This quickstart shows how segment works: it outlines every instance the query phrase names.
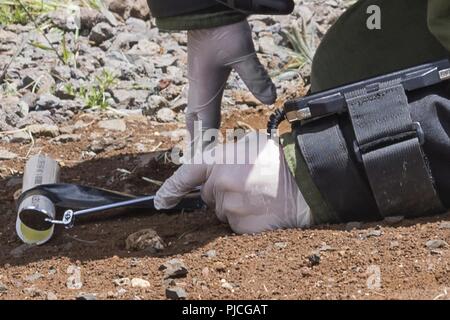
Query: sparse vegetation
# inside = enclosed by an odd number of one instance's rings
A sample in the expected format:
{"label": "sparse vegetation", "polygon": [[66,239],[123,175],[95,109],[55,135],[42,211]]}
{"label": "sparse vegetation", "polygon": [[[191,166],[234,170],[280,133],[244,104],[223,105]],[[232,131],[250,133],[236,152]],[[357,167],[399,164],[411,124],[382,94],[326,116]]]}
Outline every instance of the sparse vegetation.
{"label": "sparse vegetation", "polygon": [[110,71],[105,68],[100,75],[95,77],[95,80],[89,86],[82,87],[76,90],[71,83],[66,84],[65,88],[67,95],[77,96],[83,99],[85,103],[86,107],[98,109],[103,110],[109,109],[111,107],[109,99],[109,90],[113,88],[118,82],[117,76]]}

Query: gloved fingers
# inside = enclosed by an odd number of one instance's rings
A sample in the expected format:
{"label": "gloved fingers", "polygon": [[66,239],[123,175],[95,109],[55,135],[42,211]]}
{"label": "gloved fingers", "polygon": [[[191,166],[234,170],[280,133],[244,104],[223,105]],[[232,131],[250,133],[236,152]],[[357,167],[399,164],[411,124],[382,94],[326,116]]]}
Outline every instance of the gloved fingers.
{"label": "gloved fingers", "polygon": [[154,200],[155,208],[159,210],[162,209],[168,209],[172,208],[178,204],[184,196],[197,187],[203,185],[207,178],[207,166],[202,163],[197,164],[191,163],[189,164],[184,164],[167,180],[166,180],[157,193]]}
{"label": "gloved fingers", "polygon": [[234,68],[246,85],[255,97],[263,103],[269,105],[273,104],[276,100],[277,97],[276,88],[269,75],[267,71],[261,63],[255,53],[252,54],[248,55],[239,61],[232,63],[232,67]]}

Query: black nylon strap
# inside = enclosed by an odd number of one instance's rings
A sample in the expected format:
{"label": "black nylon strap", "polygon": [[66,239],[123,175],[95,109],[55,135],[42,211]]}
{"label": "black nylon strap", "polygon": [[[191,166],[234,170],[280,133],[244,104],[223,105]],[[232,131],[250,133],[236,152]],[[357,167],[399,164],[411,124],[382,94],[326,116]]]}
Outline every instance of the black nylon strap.
{"label": "black nylon strap", "polygon": [[348,148],[339,124],[336,117],[328,117],[316,121],[312,123],[295,127],[295,132],[297,135],[297,142],[306,162],[312,179],[326,201],[335,210],[341,222],[354,221],[361,221],[376,220],[380,218],[377,207],[370,188],[363,176],[359,171],[354,160],[350,156]]}
{"label": "black nylon strap", "polygon": [[396,215],[417,216],[442,210],[442,206],[433,184],[433,180],[420,144],[418,134],[413,134],[415,129],[412,121],[406,95],[402,85],[394,85],[382,88],[374,92],[362,94],[358,92],[348,94],[346,98],[356,140],[371,188],[380,212],[384,216]]}

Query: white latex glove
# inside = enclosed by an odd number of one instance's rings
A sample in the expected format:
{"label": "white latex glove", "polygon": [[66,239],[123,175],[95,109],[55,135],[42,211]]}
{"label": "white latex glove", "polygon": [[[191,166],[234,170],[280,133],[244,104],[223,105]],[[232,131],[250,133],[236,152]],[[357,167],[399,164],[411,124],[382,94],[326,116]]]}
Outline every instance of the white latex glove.
{"label": "white latex glove", "polygon": [[192,140],[194,140],[194,121],[201,121],[201,132],[212,128],[219,129],[221,120],[221,103],[224,90],[231,71],[235,70],[254,96],[263,103],[269,105],[274,103],[277,97],[276,88],[264,67],[260,62],[256,54],[252,38],[252,32],[247,19],[237,23],[218,27],[188,31],[187,47],[188,51],[188,73],[189,83],[188,104],[186,110],[186,124]]}
{"label": "white latex glove", "polygon": [[[228,222],[233,231],[237,233],[254,233],[282,228],[308,227],[311,223],[311,216],[310,209],[298,188],[286,164],[281,147],[271,140],[264,134],[250,133],[236,143],[217,146],[203,153],[204,160],[219,159],[226,163],[226,158],[233,159],[235,154],[240,156],[243,164],[184,164],[167,180],[156,194],[155,205],[157,209],[168,209],[173,207],[188,193],[198,186],[202,186],[201,197],[208,206],[214,208],[218,218],[223,222]],[[249,151],[249,146],[258,146]]]}

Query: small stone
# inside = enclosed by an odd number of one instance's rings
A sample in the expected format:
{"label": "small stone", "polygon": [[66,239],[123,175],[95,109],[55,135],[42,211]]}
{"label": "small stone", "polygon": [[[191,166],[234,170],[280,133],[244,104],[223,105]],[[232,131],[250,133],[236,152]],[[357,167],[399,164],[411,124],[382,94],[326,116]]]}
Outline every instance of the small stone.
{"label": "small stone", "polygon": [[30,282],[34,282],[44,277],[42,274],[37,272],[38,273],[35,273],[31,275],[26,277],[25,280],[25,281]]}
{"label": "small stone", "polygon": [[312,276],[311,275],[312,273],[310,268],[306,267],[302,267],[300,270],[301,275],[304,277]]}
{"label": "small stone", "polygon": [[400,246],[400,245],[399,241],[391,241],[389,245],[390,248],[393,249],[394,249]]}
{"label": "small stone", "polygon": [[11,152],[4,149],[0,149],[0,161],[3,160],[13,160],[17,158],[19,156],[16,154]]}
{"label": "small stone", "polygon": [[321,260],[320,254],[316,253],[314,253],[309,256],[308,257],[309,262],[311,266],[315,266],[320,264],[320,260]]}
{"label": "small stone", "polygon": [[318,248],[319,253],[320,252],[333,251],[337,250],[336,249],[330,246],[325,243],[324,242],[320,248]]}
{"label": "small stone", "polygon": [[442,222],[441,222],[439,226],[440,229],[450,229],[450,222],[446,221]]}
{"label": "small stone", "polygon": [[117,286],[121,287],[122,286],[130,286],[131,284],[131,280],[128,278],[121,278],[113,280],[113,283]]}
{"label": "small stone", "polygon": [[283,249],[287,247],[288,245],[288,243],[286,242],[277,242],[274,244],[274,248],[275,247],[279,249]]}
{"label": "small stone", "polygon": [[362,224],[361,222],[350,222],[346,224],[345,229],[345,230],[350,231],[354,229],[358,229],[361,228]]}
{"label": "small stone", "polygon": [[44,95],[40,96],[36,103],[36,110],[46,110],[58,108],[62,106],[61,100],[57,97],[51,94],[42,94]]}
{"label": "small stone", "polygon": [[62,143],[77,142],[81,140],[81,135],[79,134],[64,134],[52,139],[51,142],[58,143]]}
{"label": "small stone", "polygon": [[150,283],[146,280],[138,278],[133,278],[131,281],[131,286],[134,288],[146,288],[150,287]]}
{"label": "small stone", "polygon": [[8,287],[2,283],[0,281],[0,295],[7,292],[8,291]]}
{"label": "small stone", "polygon": [[27,128],[31,133],[34,137],[57,137],[59,134],[59,128],[55,125],[39,124],[35,124],[27,127]]}
{"label": "small stone", "polygon": [[209,250],[202,255],[203,257],[212,258],[216,257],[217,253],[216,255],[216,250]]}
{"label": "small stone", "polygon": [[120,296],[121,296],[127,293],[127,290],[123,288],[119,288],[117,291],[117,295]]}
{"label": "small stone", "polygon": [[384,233],[380,230],[372,230],[368,232],[367,232],[366,236],[368,237],[366,238],[373,237],[379,237]]}
{"label": "small stone", "polygon": [[27,132],[23,131],[13,133],[11,136],[8,136],[8,139],[10,143],[27,143],[31,141],[31,137]]}
{"label": "small stone", "polygon": [[226,270],[226,265],[222,262],[219,261],[214,264],[214,269],[219,272],[225,272]]}
{"label": "small stone", "polygon": [[98,124],[99,127],[106,130],[115,131],[119,131],[123,132],[126,131],[127,127],[125,121],[121,119],[114,119],[112,120],[108,120],[100,121]]}
{"label": "small stone", "polygon": [[181,260],[177,259],[172,259],[161,265],[159,269],[160,271],[164,271],[165,275],[164,278],[167,279],[181,278],[186,276],[188,274],[188,270],[187,268]]}
{"label": "small stone", "polygon": [[389,217],[386,217],[384,220],[385,223],[389,225],[395,225],[403,221],[404,219],[404,217],[402,216],[393,216]]}
{"label": "small stone", "polygon": [[427,248],[431,250],[447,247],[449,245],[443,240],[430,240],[426,242],[426,244]]}
{"label": "small stone", "polygon": [[227,289],[231,291],[234,291],[234,289],[233,285],[228,282],[224,279],[221,279],[221,287]]}
{"label": "small stone", "polygon": [[209,269],[208,267],[204,267],[202,270],[202,276],[206,278],[209,277]]}
{"label": "small stone", "polygon": [[176,115],[176,113],[172,110],[169,108],[163,108],[159,110],[156,115],[157,120],[161,122],[166,123],[175,121]]}
{"label": "small stone", "polygon": [[156,231],[152,229],[144,229],[130,235],[126,240],[126,250],[136,250],[134,251],[144,250],[149,251],[155,253],[163,250],[166,246],[162,238],[158,235]]}
{"label": "small stone", "polygon": [[76,300],[89,300],[94,301],[92,300],[97,300],[97,299],[96,295],[92,294],[81,294],[76,297]]}
{"label": "small stone", "polygon": [[185,299],[187,298],[187,294],[185,290],[183,288],[175,286],[175,287],[166,288],[166,291],[165,291],[167,299],[178,300]]}
{"label": "small stone", "polygon": [[91,32],[89,36],[89,40],[93,42],[97,45],[98,45],[105,41],[110,39],[115,35],[115,31],[113,27],[112,28],[110,24],[103,22],[102,22],[98,24],[91,30]]}
{"label": "small stone", "polygon": [[25,294],[31,297],[31,298],[35,298],[40,297],[44,295],[44,293],[43,291],[38,289],[34,287],[28,287],[30,288],[25,288],[22,290],[24,294]]}
{"label": "small stone", "polygon": [[46,299],[50,301],[54,301],[59,299],[58,298],[56,294],[52,292],[47,292],[47,296]]}

